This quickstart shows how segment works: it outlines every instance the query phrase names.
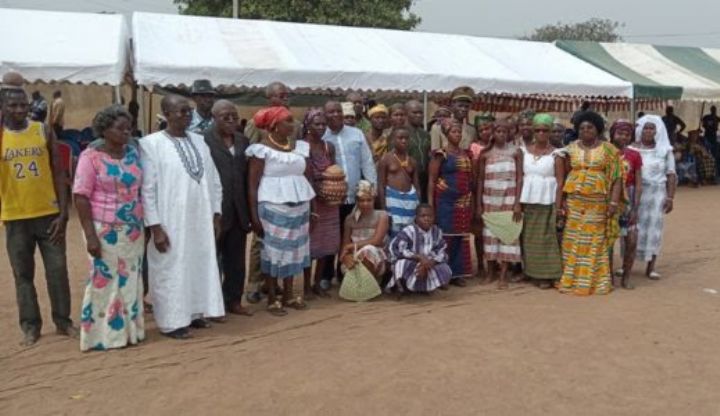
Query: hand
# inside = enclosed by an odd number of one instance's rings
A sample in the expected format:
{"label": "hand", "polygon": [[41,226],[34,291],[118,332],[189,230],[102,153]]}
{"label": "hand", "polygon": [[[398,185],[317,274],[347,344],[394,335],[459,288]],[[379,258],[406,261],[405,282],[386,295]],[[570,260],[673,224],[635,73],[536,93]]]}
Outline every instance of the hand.
{"label": "hand", "polygon": [[614,204],[611,202],[608,206],[607,214],[608,218],[610,218],[614,216],[617,212],[618,206],[616,203]]}
{"label": "hand", "polygon": [[88,253],[94,258],[101,258],[101,244],[96,234],[94,234],[87,239],[86,248]]}
{"label": "hand", "polygon": [[635,208],[633,208],[630,213],[629,219],[628,221],[628,225],[632,226],[637,224],[639,215],[638,214],[638,210]]}
{"label": "hand", "polygon": [[152,232],[154,244],[157,250],[161,253],[165,253],[169,249],[170,245],[169,237],[167,235],[164,231],[161,226],[155,226]]}
{"label": "hand", "polygon": [[349,254],[346,254],[346,255],[342,257],[342,262],[346,269],[348,270],[353,269],[356,263],[355,260],[353,256]]}
{"label": "hand", "polygon": [[61,214],[51,221],[47,231],[49,235],[50,242],[54,245],[59,245],[63,243],[65,239],[65,234],[68,218],[65,214]]}
{"label": "hand", "polygon": [[663,211],[664,209],[665,214],[669,214],[673,209],[673,200],[669,198],[666,198],[663,207]]}
{"label": "hand", "polygon": [[256,236],[257,238],[262,239],[264,236],[264,231],[262,225],[259,220],[252,220],[251,224],[251,228],[253,232]]}
{"label": "hand", "polygon": [[522,210],[522,206],[521,208],[520,204],[515,204],[513,208],[513,221],[516,222],[520,222],[522,219],[522,214],[523,216]]}
{"label": "hand", "polygon": [[217,242],[220,238],[222,233],[221,218],[220,214],[215,214],[213,220],[214,235]]}

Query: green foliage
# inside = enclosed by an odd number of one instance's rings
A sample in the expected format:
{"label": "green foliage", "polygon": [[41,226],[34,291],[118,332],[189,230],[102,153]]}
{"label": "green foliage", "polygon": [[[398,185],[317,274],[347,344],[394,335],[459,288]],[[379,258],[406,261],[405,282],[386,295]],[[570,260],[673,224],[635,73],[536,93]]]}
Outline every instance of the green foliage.
{"label": "green foliage", "polygon": [[535,41],[552,42],[558,40],[588,41],[601,42],[616,42],[624,40],[617,32],[619,28],[624,27],[624,24],[609,19],[593,18],[583,22],[569,24],[565,24],[561,22],[554,24],[546,25],[536,29],[531,35],[522,38],[522,39]]}
{"label": "green foliage", "polygon": [[[240,0],[239,17],[245,19],[260,19],[280,21],[368,27],[410,30],[417,26],[422,19],[409,11],[415,0]],[[212,16],[231,17],[232,11],[232,0],[174,0],[182,14]]]}

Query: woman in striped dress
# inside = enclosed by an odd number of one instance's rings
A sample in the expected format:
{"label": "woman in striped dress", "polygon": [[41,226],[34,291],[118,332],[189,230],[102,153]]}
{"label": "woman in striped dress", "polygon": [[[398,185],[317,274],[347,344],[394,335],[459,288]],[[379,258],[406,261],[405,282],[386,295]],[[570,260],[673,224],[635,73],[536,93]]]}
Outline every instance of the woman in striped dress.
{"label": "woman in striped dress", "polygon": [[[308,142],[299,140],[294,145],[288,140],[294,129],[292,114],[284,107],[271,107],[260,111],[252,118],[256,126],[269,132],[268,136],[259,143],[249,146],[246,150],[246,155],[249,159],[249,173],[248,177],[251,220],[253,231],[262,240],[261,269],[269,289],[268,300],[268,311],[277,316],[286,315],[285,305],[301,310],[306,307],[302,297],[292,298],[294,276],[301,273],[310,266],[309,226],[315,193],[310,183],[310,165],[306,162],[310,149]],[[277,299],[274,279],[282,279],[284,284],[282,301]]]}
{"label": "woman in striped dress", "polygon": [[564,267],[559,289],[561,293],[570,293],[583,296],[594,294],[607,294],[612,290],[609,257],[610,247],[614,237],[613,224],[617,224],[618,208],[622,191],[622,176],[620,154],[616,147],[608,142],[600,139],[605,125],[601,115],[587,110],[576,117],[576,127],[580,138],[566,147],[565,170],[568,174],[563,188],[564,196],[562,215],[567,217],[563,236],[562,249]]}
{"label": "woman in striped dress", "polygon": [[523,184],[520,199],[523,209],[522,255],[525,275],[536,281],[541,289],[550,289],[554,281],[560,279],[562,272],[562,263],[557,235],[556,203],[562,200],[562,184],[564,180],[564,167],[561,159],[550,142],[550,137],[554,119],[549,114],[537,114],[533,119],[534,141],[523,152]]}
{"label": "woman in striped dress", "polygon": [[[518,224],[523,216],[519,198],[522,187],[522,155],[519,149],[508,142],[510,135],[510,127],[506,119],[496,122],[492,143],[482,154],[478,161],[477,205],[476,216],[484,220],[483,233],[484,256],[488,264],[488,274],[482,283],[486,283],[494,279],[494,263],[499,264],[500,272],[498,288],[503,289],[508,287],[507,278],[508,265],[522,261],[519,239],[519,228],[512,223]],[[500,233],[505,234],[505,229],[516,229],[514,237],[500,239]],[[489,217],[498,218],[499,222],[489,221]]]}

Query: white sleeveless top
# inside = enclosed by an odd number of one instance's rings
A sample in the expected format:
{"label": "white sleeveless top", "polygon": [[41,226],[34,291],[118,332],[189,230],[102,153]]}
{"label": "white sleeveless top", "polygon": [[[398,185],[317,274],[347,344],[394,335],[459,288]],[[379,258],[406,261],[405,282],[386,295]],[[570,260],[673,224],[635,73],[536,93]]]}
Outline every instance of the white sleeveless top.
{"label": "white sleeveless top", "polygon": [[549,205],[555,203],[557,187],[557,182],[555,176],[555,152],[537,158],[524,148],[523,150],[523,187],[520,198],[520,202],[524,204],[536,204]]}
{"label": "white sleeveless top", "polygon": [[264,169],[258,191],[258,202],[268,202],[278,204],[307,202],[315,197],[315,193],[311,185],[305,176],[306,159],[309,155],[309,144],[304,141],[297,141],[294,149],[290,152],[284,152],[276,150],[263,144],[254,144],[248,147],[245,152],[246,156],[259,158],[264,160]]}

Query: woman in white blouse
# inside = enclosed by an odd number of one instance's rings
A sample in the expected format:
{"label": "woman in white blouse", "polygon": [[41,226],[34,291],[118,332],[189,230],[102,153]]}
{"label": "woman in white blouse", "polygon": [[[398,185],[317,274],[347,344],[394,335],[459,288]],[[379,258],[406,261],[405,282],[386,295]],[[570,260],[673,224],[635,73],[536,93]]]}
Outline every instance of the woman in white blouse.
{"label": "woman in white blouse", "polygon": [[661,277],[655,270],[655,264],[661,249],[664,224],[664,216],[673,210],[673,200],[677,183],[674,157],[665,126],[660,117],[653,115],[647,115],[638,120],[636,124],[636,143],[631,147],[640,153],[642,160],[642,186],[643,190],[638,212],[638,239],[636,257],[647,261],[646,276],[653,280],[657,280]]}
{"label": "woman in white blouse", "polygon": [[560,212],[561,195],[564,176],[564,166],[561,159],[550,142],[551,131],[555,119],[548,114],[537,114],[533,119],[534,141],[523,149],[523,183],[520,201],[523,207],[524,226],[521,239],[525,276],[538,281],[538,286],[544,289],[551,288],[554,281],[562,276],[562,262],[557,233],[557,217],[556,212]]}

